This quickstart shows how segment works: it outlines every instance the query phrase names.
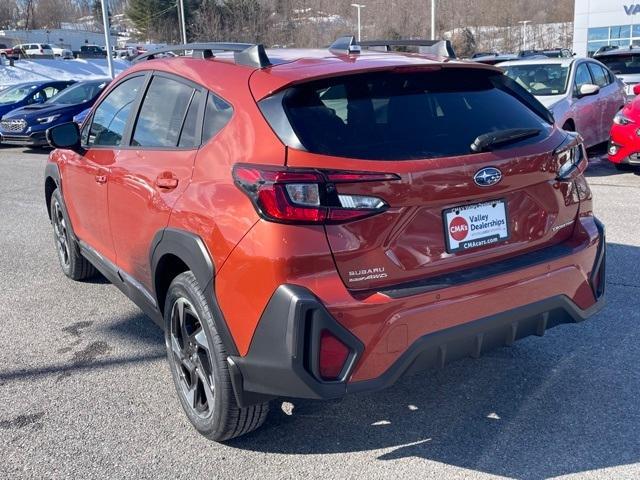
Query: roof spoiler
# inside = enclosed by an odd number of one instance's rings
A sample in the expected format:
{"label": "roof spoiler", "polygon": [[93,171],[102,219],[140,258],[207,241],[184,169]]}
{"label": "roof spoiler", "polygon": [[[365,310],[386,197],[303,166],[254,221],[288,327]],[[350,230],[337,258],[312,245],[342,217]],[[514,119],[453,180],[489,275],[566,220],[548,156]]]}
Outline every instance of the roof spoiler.
{"label": "roof spoiler", "polygon": [[152,60],[158,55],[167,53],[184,52],[191,51],[194,58],[214,58],[216,52],[234,52],[234,63],[255,68],[265,68],[272,65],[262,44],[238,43],[210,42],[208,43],[195,43],[169,46],[147,52],[135,57],[131,62],[136,63],[145,60]]}

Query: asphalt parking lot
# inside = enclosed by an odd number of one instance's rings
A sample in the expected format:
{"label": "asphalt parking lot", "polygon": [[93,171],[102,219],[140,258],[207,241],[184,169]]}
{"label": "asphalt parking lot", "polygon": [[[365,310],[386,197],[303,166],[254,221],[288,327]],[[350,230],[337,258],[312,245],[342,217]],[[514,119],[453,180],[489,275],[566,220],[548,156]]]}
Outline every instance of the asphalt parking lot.
{"label": "asphalt parking lot", "polygon": [[588,170],[599,217],[606,223],[609,244],[607,307],[586,323],[556,327],[541,338],[530,338],[476,360],[463,360],[442,370],[403,379],[392,388],[379,393],[351,396],[339,402],[274,403],[265,427],[255,433],[223,445],[207,441],[193,430],[182,412],[166,365],[162,333],[126,297],[102,279],[78,284],[67,279],[59,269],[43,198],[42,176],[47,154],[0,146],[0,354],[0,478],[422,478],[486,478],[497,476],[533,479],[560,476],[586,478],[640,478],[640,226],[640,175],[619,172],[603,161],[595,160]]}

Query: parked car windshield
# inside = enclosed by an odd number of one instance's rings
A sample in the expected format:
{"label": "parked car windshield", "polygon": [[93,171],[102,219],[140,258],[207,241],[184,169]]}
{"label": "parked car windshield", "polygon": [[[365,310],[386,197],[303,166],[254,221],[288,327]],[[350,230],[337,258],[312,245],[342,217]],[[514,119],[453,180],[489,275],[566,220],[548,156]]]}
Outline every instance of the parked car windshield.
{"label": "parked car windshield", "polygon": [[81,82],[63,90],[49,99],[46,103],[63,104],[69,105],[82,103],[90,100],[97,96],[107,84],[109,82],[103,81],[93,81],[91,82]]}
{"label": "parked car windshield", "polygon": [[17,86],[11,87],[5,90],[0,93],[0,105],[6,105],[18,102],[22,100],[31,92],[38,87],[35,85],[19,85]]}
{"label": "parked car windshield", "polygon": [[[444,69],[436,72],[396,71],[359,74],[311,82],[291,88],[284,95],[283,104],[291,125],[302,144],[310,152],[343,157],[380,160],[417,159],[472,154],[470,146],[479,135],[491,132],[520,128],[548,132],[549,124],[545,121],[544,108],[512,80],[497,72],[475,69]],[[540,139],[536,137],[521,142],[534,142]]]}
{"label": "parked car windshield", "polygon": [[523,65],[511,65],[504,67],[505,74],[514,80],[534,95],[538,96],[555,95],[564,94],[567,89],[569,68],[558,64],[527,64]]}
{"label": "parked car windshield", "polygon": [[640,54],[631,54],[623,55],[617,54],[619,55],[600,55],[596,57],[598,61],[602,62],[604,64],[615,74],[636,74],[640,73]]}

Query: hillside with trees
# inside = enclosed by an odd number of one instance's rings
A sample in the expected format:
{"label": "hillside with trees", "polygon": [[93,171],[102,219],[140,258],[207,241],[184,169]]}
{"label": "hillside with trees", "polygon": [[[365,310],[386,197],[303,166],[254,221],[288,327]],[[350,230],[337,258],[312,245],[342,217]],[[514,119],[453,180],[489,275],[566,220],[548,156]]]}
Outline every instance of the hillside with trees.
{"label": "hillside with trees", "polygon": [[[185,0],[189,40],[259,41],[271,45],[310,47],[326,45],[339,35],[356,32],[356,12],[349,0]],[[533,41],[536,25],[571,22],[573,15],[573,0],[449,0],[437,0],[437,37],[449,35],[460,50],[469,51],[500,44],[505,49],[516,48],[522,39],[515,28],[521,20],[530,20]],[[361,0],[367,5],[363,10],[363,37],[407,38],[430,37],[430,0]],[[0,28],[59,28],[62,23],[83,17],[97,17],[100,11],[95,0],[1,0],[0,5]],[[108,0],[110,15],[124,14],[136,41],[175,42],[180,40],[176,0]],[[571,41],[571,30],[565,26],[565,31],[557,38],[568,46]]]}

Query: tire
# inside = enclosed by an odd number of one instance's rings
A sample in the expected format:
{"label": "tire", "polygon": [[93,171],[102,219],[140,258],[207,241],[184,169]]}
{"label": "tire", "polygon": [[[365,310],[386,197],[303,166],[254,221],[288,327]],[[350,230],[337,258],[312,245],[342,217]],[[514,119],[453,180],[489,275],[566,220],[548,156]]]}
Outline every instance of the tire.
{"label": "tire", "polygon": [[172,281],[167,294],[164,313],[165,329],[165,340],[169,365],[176,390],[184,411],[190,421],[199,433],[211,440],[219,442],[232,439],[248,433],[260,427],[265,421],[269,408],[268,402],[244,408],[238,407],[233,390],[227,362],[227,355],[220,337],[216,330],[212,314],[195,277],[190,270],[179,275]]}
{"label": "tire", "polygon": [[81,254],[79,248],[71,231],[70,222],[62,198],[57,188],[52,194],[50,205],[51,220],[53,228],[55,246],[58,252],[58,257],[62,270],[66,276],[74,280],[83,280],[94,276],[97,272],[94,266],[85,258]]}

